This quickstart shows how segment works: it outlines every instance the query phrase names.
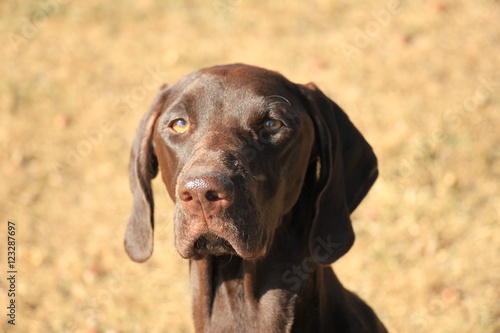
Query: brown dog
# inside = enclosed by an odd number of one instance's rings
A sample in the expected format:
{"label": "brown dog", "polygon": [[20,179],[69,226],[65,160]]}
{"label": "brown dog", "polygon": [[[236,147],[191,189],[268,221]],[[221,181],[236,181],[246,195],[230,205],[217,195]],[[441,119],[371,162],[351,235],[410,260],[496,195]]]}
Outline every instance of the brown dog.
{"label": "brown dog", "polygon": [[251,66],[237,64],[199,70],[183,78],[175,85],[163,87],[140,123],[131,153],[130,180],[134,203],[125,238],[125,250],[134,261],[143,262],[151,256],[153,249],[153,197],[150,180],[161,170],[162,178],[169,194],[176,204],[175,215],[176,249],[182,257],[190,260],[190,272],[193,291],[193,311],[196,332],[386,332],[384,327],[371,309],[355,295],[342,287],[329,265],[348,251],[355,239],[349,215],[365,196],[378,175],[376,158],[371,148],[343,111],[313,84],[301,85],[292,83],[278,73]]}

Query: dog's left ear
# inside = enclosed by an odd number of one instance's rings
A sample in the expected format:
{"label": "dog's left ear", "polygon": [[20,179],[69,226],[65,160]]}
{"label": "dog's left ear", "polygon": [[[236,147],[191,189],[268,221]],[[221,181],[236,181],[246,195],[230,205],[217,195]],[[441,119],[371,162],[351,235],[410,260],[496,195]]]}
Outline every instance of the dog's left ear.
{"label": "dog's left ear", "polygon": [[313,223],[309,237],[309,245],[310,253],[318,263],[328,265],[334,262],[348,251],[354,242],[354,234],[350,219],[350,215],[365,196],[375,181],[378,175],[377,160],[373,150],[361,134],[354,126],[342,109],[326,96],[314,85],[310,83],[300,87],[309,102],[308,108],[316,130],[316,145],[319,156],[320,171],[315,190],[315,213]]}
{"label": "dog's left ear", "polygon": [[154,152],[153,142],[154,126],[162,111],[169,93],[168,84],[164,84],[152,103],[149,109],[142,118],[137,130],[130,156],[129,173],[129,177],[130,187],[133,194],[133,204],[132,211],[127,226],[124,243],[126,252],[132,260],[139,262],[146,261],[151,255],[153,251],[154,205],[153,192],[152,193],[151,180],[158,174],[158,163],[157,158]]}

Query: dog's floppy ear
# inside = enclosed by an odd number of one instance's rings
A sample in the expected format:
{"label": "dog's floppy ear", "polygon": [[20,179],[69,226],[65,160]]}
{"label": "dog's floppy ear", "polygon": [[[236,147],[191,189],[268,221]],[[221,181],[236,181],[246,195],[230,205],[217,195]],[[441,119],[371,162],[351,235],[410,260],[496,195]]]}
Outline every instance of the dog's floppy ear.
{"label": "dog's floppy ear", "polygon": [[313,83],[302,86],[309,103],[309,112],[315,126],[316,134],[316,145],[319,157],[320,170],[315,189],[315,209],[314,218],[309,238],[309,245],[310,253],[318,263],[327,265],[334,262],[348,251],[354,242],[354,234],[350,219],[350,215],[365,196],[378,176],[377,159],[372,149],[361,134],[354,126],[342,109],[320,91]]}
{"label": "dog's floppy ear", "polygon": [[158,171],[158,163],[157,158],[154,152],[153,141],[154,126],[164,106],[166,100],[169,94],[168,85],[164,84],[152,103],[149,109],[142,118],[138,127],[131,152],[129,168],[129,177],[130,187],[133,194],[133,205],[131,214],[128,223],[125,236],[125,250],[131,259],[138,262],[144,262],[152,255],[153,248],[154,208],[154,202],[151,184],[151,179],[157,175]]}

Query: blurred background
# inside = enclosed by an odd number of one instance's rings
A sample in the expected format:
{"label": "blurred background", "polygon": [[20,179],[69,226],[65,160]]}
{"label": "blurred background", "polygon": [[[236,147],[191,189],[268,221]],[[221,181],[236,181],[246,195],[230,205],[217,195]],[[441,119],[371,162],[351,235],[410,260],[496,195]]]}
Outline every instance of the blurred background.
{"label": "blurred background", "polygon": [[156,205],[155,254],[146,264],[132,263],[123,250],[123,237],[132,201],[128,183],[128,156],[137,124],[163,81],[172,83],[193,70],[212,65],[241,62],[277,70],[296,83],[314,82],[344,109],[375,150],[380,162],[380,178],[353,216],[357,239],[353,249],[333,266],[343,283],[371,304],[391,332],[500,332],[500,235],[497,227],[500,215],[500,67],[500,4],[498,0],[456,1],[413,0],[337,1],[320,0],[279,2],[236,0],[186,1],[95,1],[41,0],[0,2],[1,65],[0,88],[0,254],[0,319],[0,331],[14,331],[6,324],[7,286],[5,263],[7,219],[17,223],[17,332],[193,332],[187,264],[173,249],[172,205],[159,179],[154,182]]}

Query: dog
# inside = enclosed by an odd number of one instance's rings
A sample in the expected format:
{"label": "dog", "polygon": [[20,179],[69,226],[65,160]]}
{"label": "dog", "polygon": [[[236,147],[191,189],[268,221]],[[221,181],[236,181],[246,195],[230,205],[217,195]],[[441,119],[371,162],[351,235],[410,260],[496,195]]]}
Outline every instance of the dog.
{"label": "dog", "polygon": [[133,195],[133,206],[125,236],[125,250],[133,261],[143,262],[151,256],[153,249],[154,205],[151,181],[160,169],[163,182],[175,205],[174,221],[175,247],[181,257],[189,260],[193,300],[194,325],[196,332],[382,332],[387,331],[372,309],[357,296],[342,286],[330,265],[348,251],[355,240],[350,215],[366,195],[378,176],[377,159],[371,147],[341,109],[312,83],[303,85],[293,83],[277,72],[242,64],[233,64],[202,69],[185,76],[173,85],[164,84],[140,122],[132,148],[130,160],[130,184]]}

